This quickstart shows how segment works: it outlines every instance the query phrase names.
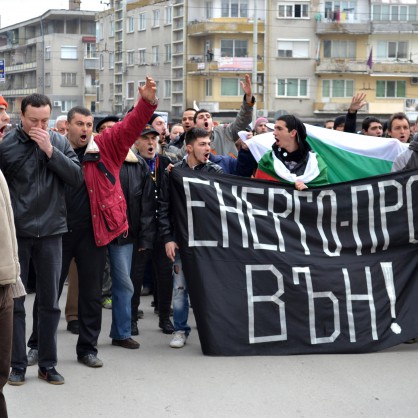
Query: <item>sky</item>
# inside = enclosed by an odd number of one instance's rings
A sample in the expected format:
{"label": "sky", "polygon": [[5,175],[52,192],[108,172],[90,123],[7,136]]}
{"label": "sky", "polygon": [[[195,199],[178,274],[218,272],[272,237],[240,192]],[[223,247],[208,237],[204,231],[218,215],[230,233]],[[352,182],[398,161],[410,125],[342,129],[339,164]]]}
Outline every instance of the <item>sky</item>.
{"label": "sky", "polygon": [[[2,28],[40,16],[48,10],[53,9],[68,9],[69,4],[69,0],[39,0],[41,1],[33,0],[0,0],[0,6],[1,26]],[[106,10],[107,6],[99,0],[81,0],[81,10],[100,11]],[[101,0],[105,3],[109,1]]]}

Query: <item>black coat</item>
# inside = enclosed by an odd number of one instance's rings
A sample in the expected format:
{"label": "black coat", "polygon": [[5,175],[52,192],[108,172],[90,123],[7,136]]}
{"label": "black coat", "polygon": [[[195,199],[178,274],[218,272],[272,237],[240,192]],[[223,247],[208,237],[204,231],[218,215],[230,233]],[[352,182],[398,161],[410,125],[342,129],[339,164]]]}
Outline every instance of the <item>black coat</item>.
{"label": "black coat", "polygon": [[129,227],[128,232],[121,235],[115,239],[116,244],[123,245],[129,243],[137,243],[139,248],[149,249],[153,247],[156,230],[156,225],[154,213],[154,202],[149,197],[153,191],[153,183],[146,162],[137,154],[130,151],[120,170],[120,180],[127,206],[127,215]]}
{"label": "black coat", "polygon": [[54,150],[50,160],[46,155],[32,139],[19,127],[6,135],[0,146],[0,168],[3,172],[9,186],[16,227],[16,236],[21,237],[43,237],[67,233],[65,193],[64,187],[65,183],[76,188],[83,182],[83,173],[79,160],[66,138],[55,132],[50,131],[50,139]]}

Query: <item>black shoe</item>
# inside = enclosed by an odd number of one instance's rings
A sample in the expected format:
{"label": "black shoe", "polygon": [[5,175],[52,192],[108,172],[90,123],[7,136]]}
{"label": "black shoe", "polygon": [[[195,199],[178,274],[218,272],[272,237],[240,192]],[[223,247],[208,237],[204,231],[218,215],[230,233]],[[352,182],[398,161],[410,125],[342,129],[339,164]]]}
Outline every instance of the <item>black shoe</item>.
{"label": "black shoe", "polygon": [[137,319],[143,319],[144,317],[144,311],[140,309],[138,309],[137,314]]}
{"label": "black shoe", "polygon": [[14,386],[19,386],[24,384],[25,382],[25,376],[26,370],[24,369],[16,368],[12,368],[8,380],[8,384]]}
{"label": "black shoe", "polygon": [[56,385],[60,385],[65,383],[64,377],[58,373],[54,367],[39,367],[38,372],[38,378],[46,381],[51,384]]}
{"label": "black shoe", "polygon": [[67,325],[67,330],[74,334],[78,335],[79,333],[79,321],[77,320],[71,320],[73,321],[69,321]]}
{"label": "black shoe", "polygon": [[129,338],[122,340],[118,340],[112,339],[112,345],[118,346],[129,349],[138,349],[140,346],[140,344],[136,341],[131,338]]}
{"label": "black shoe", "polygon": [[135,335],[133,336],[139,335],[139,331],[137,323],[137,321],[132,321],[131,324],[131,335]]}
{"label": "black shoe", "polygon": [[170,319],[159,320],[159,328],[163,330],[161,331],[165,334],[171,334],[176,331]]}
{"label": "black shoe", "polygon": [[103,362],[94,354],[90,353],[92,354],[88,354],[82,357],[78,357],[78,362],[82,363],[89,367],[96,368],[102,367],[103,366]]}

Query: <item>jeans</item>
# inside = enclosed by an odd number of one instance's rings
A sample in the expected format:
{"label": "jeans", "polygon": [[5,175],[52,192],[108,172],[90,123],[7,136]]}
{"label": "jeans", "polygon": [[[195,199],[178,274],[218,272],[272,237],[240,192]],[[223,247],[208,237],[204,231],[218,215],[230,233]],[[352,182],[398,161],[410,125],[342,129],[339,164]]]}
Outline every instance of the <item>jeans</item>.
{"label": "jeans", "polygon": [[12,335],[13,313],[13,305],[12,292],[9,285],[4,286],[0,286],[0,365],[0,417],[8,418],[6,404],[3,392],[3,388],[9,376],[11,352],[12,346]]}
{"label": "jeans", "polygon": [[186,336],[188,336],[191,330],[190,326],[187,323],[189,311],[189,300],[186,281],[185,278],[180,257],[177,251],[173,268],[174,273],[173,274],[173,318],[174,326],[176,331],[184,331]]}
{"label": "jeans", "polygon": [[112,281],[112,323],[110,333],[111,339],[122,340],[127,339],[131,337],[131,301],[134,290],[130,276],[133,248],[133,244],[117,245],[109,243],[108,248]]}
{"label": "jeans", "polygon": [[[38,302],[36,313],[37,317],[33,319],[39,353],[39,367],[54,367],[57,363],[57,329],[61,312],[58,304],[59,284],[62,262],[62,235],[38,238],[18,238],[18,251],[21,268],[21,276],[23,284],[27,287],[29,264],[32,259],[36,275],[36,295]],[[12,367],[26,369],[27,361],[25,342],[26,338],[26,326],[25,297],[14,298],[13,332]]]}

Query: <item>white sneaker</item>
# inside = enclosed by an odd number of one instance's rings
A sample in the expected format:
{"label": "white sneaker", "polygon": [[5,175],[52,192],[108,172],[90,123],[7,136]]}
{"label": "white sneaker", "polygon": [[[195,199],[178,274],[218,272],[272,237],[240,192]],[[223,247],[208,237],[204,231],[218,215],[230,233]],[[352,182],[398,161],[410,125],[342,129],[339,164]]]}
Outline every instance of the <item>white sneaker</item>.
{"label": "white sneaker", "polygon": [[184,331],[175,331],[172,335],[174,336],[173,337],[169,344],[171,348],[182,348],[186,344],[187,336],[186,336]]}

